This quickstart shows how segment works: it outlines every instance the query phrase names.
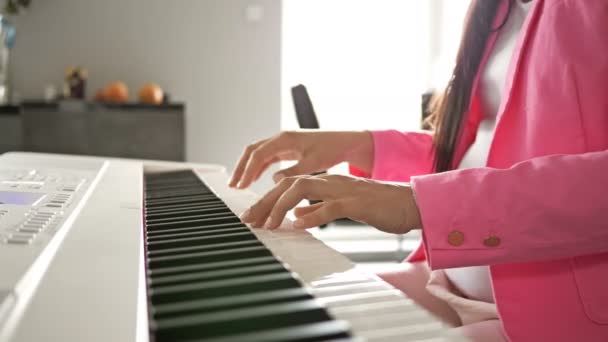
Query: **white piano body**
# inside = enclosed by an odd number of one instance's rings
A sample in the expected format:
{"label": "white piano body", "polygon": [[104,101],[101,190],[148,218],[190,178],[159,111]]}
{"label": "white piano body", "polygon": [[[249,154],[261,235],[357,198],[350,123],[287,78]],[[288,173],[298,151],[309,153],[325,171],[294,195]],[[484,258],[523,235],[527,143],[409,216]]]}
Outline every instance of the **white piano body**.
{"label": "white piano body", "polygon": [[[241,213],[257,198],[253,192],[228,189],[226,169],[216,165],[194,164],[25,153],[10,153],[0,156],[0,206],[0,341],[150,341],[143,237],[143,172],[158,172],[168,170],[191,169],[237,214]],[[446,333],[447,328],[396,290],[376,277],[361,272],[346,258],[328,247],[305,231],[292,230],[287,220],[279,231],[253,230],[254,234],[293,271],[298,274],[302,282],[335,318],[349,322],[353,337],[358,340],[381,341],[443,341],[459,339]]]}

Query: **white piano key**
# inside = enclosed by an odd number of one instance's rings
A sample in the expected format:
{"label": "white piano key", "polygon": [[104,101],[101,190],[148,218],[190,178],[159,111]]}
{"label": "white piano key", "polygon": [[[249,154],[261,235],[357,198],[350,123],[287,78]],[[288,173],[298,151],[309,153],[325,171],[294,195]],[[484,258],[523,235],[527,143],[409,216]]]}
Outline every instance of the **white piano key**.
{"label": "white piano key", "polygon": [[336,307],[356,305],[362,305],[370,303],[395,301],[396,300],[409,304],[410,300],[399,296],[399,290],[394,289],[380,291],[338,295],[317,299],[325,305],[331,307]]}
{"label": "white piano key", "polygon": [[389,302],[377,302],[365,304],[360,304],[337,307],[333,307],[331,311],[336,314],[346,317],[346,316],[353,317],[360,315],[365,315],[384,314],[391,315],[396,314],[404,316],[408,319],[415,314],[415,312],[425,313],[422,311],[417,309],[417,307],[411,302],[407,300],[403,301],[396,301],[394,300]]}
{"label": "white piano key", "polygon": [[355,284],[340,286],[335,286],[320,288],[316,288],[312,290],[313,294],[318,297],[329,297],[339,295],[358,293],[367,292],[380,291],[390,289],[386,284],[375,282],[369,282],[371,283]]}
{"label": "white piano key", "polygon": [[369,330],[361,330],[356,328],[356,325],[353,324],[353,330],[362,337],[374,342],[379,341],[417,341],[432,338],[442,337],[445,331],[445,326],[439,322],[433,321],[408,326],[406,325],[391,327],[385,327],[381,329]]}
{"label": "white piano key", "polygon": [[[294,229],[289,220],[285,220],[278,230],[270,231],[263,229],[251,229],[258,239],[264,243],[280,261],[284,262],[289,269],[299,274],[300,278],[319,303],[326,306],[330,314],[337,319],[346,320],[351,324],[355,339],[373,342],[412,341],[431,342],[464,341],[460,338],[449,337],[446,332],[449,328],[398,290],[383,281],[375,275],[362,272],[348,259],[311,235],[308,231]],[[237,190],[226,188],[227,176],[214,173],[199,175],[238,216],[260,197],[250,191]]]}
{"label": "white piano key", "polygon": [[[336,315],[338,317],[351,323],[355,332],[362,334],[369,331],[372,334],[379,330],[391,329],[395,327],[409,327],[425,325],[430,321],[432,322],[432,317],[425,313],[420,311],[416,312],[411,312],[409,318],[407,315],[397,314],[390,315],[384,314],[377,315],[371,314],[366,315],[362,314],[354,316],[352,315],[348,316]],[[439,329],[443,329],[443,326],[439,325]]]}

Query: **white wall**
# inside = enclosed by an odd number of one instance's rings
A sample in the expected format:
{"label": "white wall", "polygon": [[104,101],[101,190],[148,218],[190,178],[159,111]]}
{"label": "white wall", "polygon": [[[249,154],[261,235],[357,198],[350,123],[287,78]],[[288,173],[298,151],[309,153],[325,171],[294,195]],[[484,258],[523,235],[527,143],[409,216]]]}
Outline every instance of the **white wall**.
{"label": "white wall", "polygon": [[[18,18],[18,40],[11,57],[12,85],[22,98],[41,98],[45,83],[53,83],[59,86],[66,66],[82,64],[90,70],[88,93],[92,97],[96,89],[113,80],[124,80],[130,88],[133,98],[142,83],[153,81],[158,82],[171,93],[174,99],[187,103],[187,158],[191,161],[220,163],[232,167],[245,144],[253,140],[276,133],[280,125],[280,58],[281,0],[35,0],[29,12]],[[251,22],[246,19],[248,5],[259,5],[263,10],[262,20]]]}

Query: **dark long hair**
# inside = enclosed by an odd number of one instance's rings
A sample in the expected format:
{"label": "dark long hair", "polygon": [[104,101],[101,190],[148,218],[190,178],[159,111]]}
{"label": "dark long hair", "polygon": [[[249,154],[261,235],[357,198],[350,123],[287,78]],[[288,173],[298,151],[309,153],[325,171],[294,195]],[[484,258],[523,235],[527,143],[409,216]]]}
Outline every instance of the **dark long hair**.
{"label": "dark long hair", "polygon": [[513,0],[509,0],[509,11],[498,27],[493,27],[494,19],[502,2],[501,0],[473,0],[469,8],[458,52],[455,66],[449,82],[445,90],[434,103],[434,109],[430,121],[435,129],[434,142],[434,150],[435,154],[434,167],[436,172],[442,172],[452,169],[454,160],[454,152],[464,125],[464,117],[469,108],[474,80],[482,60],[488,39],[493,32],[500,29],[505,23],[511,8]]}

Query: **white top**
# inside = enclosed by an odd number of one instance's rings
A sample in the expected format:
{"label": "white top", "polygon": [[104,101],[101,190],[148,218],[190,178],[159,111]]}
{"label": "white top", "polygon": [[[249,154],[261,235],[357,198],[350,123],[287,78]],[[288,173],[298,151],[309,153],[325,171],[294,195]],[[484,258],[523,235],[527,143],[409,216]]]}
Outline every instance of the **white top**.
{"label": "white top", "polygon": [[[493,137],[496,124],[496,117],[501,103],[502,93],[506,80],[507,71],[519,33],[522,27],[531,3],[523,3],[519,1],[514,1],[509,17],[499,33],[480,80],[480,86],[483,109],[486,117],[481,121],[474,144],[469,148],[460,164],[459,169],[482,167],[486,166],[489,149]],[[446,269],[445,272],[455,287],[468,297],[472,299],[488,302],[494,302],[488,266],[469,267]]]}

